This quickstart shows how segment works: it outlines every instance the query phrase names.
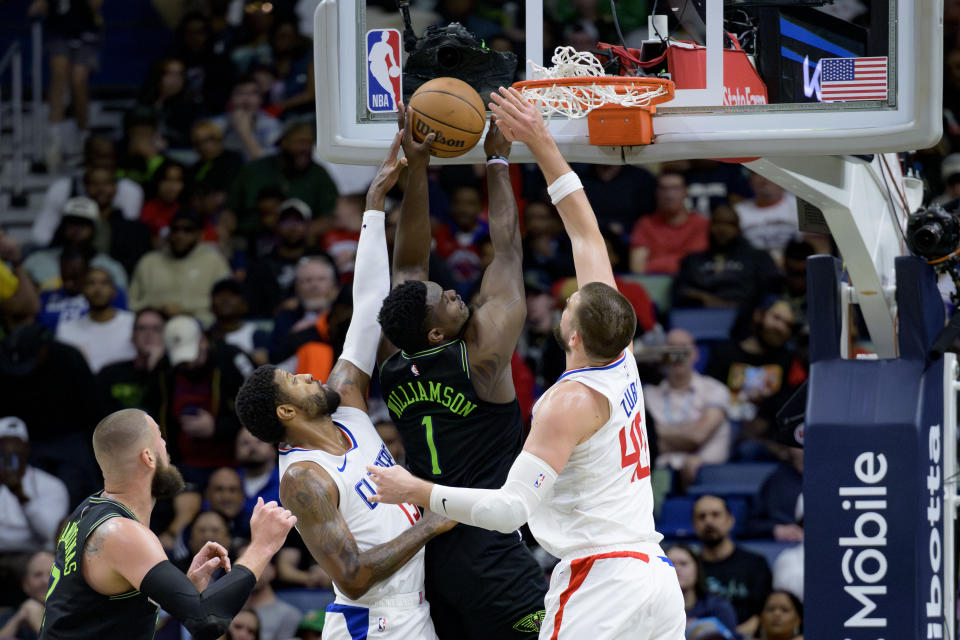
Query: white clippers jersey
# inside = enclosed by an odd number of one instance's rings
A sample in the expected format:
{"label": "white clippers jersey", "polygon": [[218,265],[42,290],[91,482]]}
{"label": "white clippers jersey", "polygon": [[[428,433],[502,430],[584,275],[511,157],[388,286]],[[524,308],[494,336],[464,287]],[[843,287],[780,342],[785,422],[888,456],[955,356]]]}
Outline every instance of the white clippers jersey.
{"label": "white clippers jersey", "polygon": [[[365,411],[350,407],[340,407],[332,416],[333,421],[351,441],[353,447],[344,455],[334,455],[321,450],[280,447],[279,471],[281,479],[288,467],[295,462],[308,461],[320,465],[336,483],[339,491],[339,510],[354,537],[361,552],[393,539],[415,524],[420,517],[419,508],[410,504],[392,505],[372,503],[366,499],[375,493],[375,485],[370,481],[365,466],[370,465],[389,467],[395,463]],[[375,585],[358,601],[348,599],[334,583],[337,601],[368,606],[384,598],[422,591],[424,583],[424,552],[422,548],[407,563],[389,578]]]}
{"label": "white clippers jersey", "polygon": [[[604,366],[569,370],[560,377],[549,395],[563,390],[556,386],[576,381],[602,393],[610,401],[610,419],[587,440],[577,445],[557,479],[552,491],[532,514],[528,523],[538,542],[552,555],[563,558],[578,549],[659,542],[663,537],[656,532],[653,517],[653,500],[643,398],[635,360],[627,350],[616,361]],[[534,407],[536,412],[546,393]]]}

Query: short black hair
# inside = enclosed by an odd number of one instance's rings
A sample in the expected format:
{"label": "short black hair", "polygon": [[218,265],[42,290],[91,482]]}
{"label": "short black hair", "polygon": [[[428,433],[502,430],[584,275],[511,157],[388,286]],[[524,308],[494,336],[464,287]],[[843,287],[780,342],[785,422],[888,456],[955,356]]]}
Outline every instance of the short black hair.
{"label": "short black hair", "polygon": [[408,353],[412,353],[423,350],[429,346],[424,325],[428,311],[426,302],[427,288],[423,281],[408,280],[393,288],[383,302],[378,319],[384,334],[396,346]]}
{"label": "short black hair", "polygon": [[275,380],[277,367],[269,364],[258,367],[239,389],[235,402],[236,412],[241,424],[260,440],[276,445],[285,438],[285,428],[276,416],[276,407],[286,401],[286,397],[280,390]]}

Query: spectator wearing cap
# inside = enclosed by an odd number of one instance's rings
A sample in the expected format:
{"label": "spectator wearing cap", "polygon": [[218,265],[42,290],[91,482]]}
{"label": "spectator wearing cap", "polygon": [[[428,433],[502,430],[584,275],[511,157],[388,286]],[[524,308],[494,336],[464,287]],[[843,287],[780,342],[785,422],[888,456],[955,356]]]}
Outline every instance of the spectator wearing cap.
{"label": "spectator wearing cap", "polygon": [[238,234],[249,237],[256,230],[258,219],[255,207],[256,195],[265,187],[271,185],[284,185],[288,197],[297,198],[303,201],[310,207],[313,217],[310,236],[318,237],[329,228],[331,215],[338,195],[337,188],[327,172],[311,158],[316,137],[313,124],[302,121],[294,121],[286,127],[280,139],[278,153],[265,156],[246,164],[237,175],[228,202],[228,207],[238,215]]}
{"label": "spectator wearing cap", "polygon": [[296,637],[302,640],[322,640],[322,634],[325,618],[325,612],[322,608],[308,611],[298,625]]}
{"label": "spectator wearing cap", "polygon": [[240,349],[258,366],[267,363],[269,335],[255,324],[246,320],[248,306],[245,289],[241,282],[233,278],[227,278],[216,283],[211,291],[212,310],[215,320],[209,331],[212,340],[222,340]]}
{"label": "spectator wearing cap", "polygon": [[294,287],[297,266],[304,257],[320,253],[308,246],[308,226],[312,218],[312,212],[306,203],[298,199],[289,199],[280,204],[275,229],[273,248],[263,257],[251,262],[245,282],[249,296],[251,316],[259,318],[272,318],[278,311],[282,303],[294,299],[288,306],[296,307]]}
{"label": "spectator wearing cap", "polygon": [[258,84],[252,75],[243,75],[233,85],[225,113],[209,119],[223,132],[223,147],[227,150],[238,153],[248,162],[273,152],[276,143],[281,133],[281,123],[262,109],[262,97]]}
{"label": "spectator wearing cap", "polygon": [[253,371],[253,364],[239,349],[222,341],[213,342],[208,339],[197,319],[188,315],[179,315],[169,319],[164,328],[165,358],[159,366],[160,375],[159,384],[151,392],[146,404],[156,407],[156,419],[167,440],[168,448],[187,480],[203,486],[212,471],[218,467],[234,465],[235,439],[240,426],[235,410],[234,399],[245,378]]}
{"label": "spectator wearing cap", "polygon": [[941,194],[936,197],[933,202],[935,204],[944,204],[960,197],[960,153],[955,153],[949,155],[943,159],[941,166],[941,177],[944,190]]}
{"label": "spectator wearing cap", "polygon": [[0,523],[0,552],[4,553],[43,550],[51,550],[59,525],[68,512],[70,504],[67,488],[60,479],[40,469],[28,464],[30,450],[27,426],[18,416],[0,417]]}
{"label": "spectator wearing cap", "polygon": [[120,289],[127,289],[127,274],[123,266],[111,257],[97,250],[94,245],[94,237],[97,227],[100,223],[98,204],[90,198],[79,196],[66,201],[61,221],[51,247],[34,252],[23,262],[23,267],[42,291],[58,289],[62,285],[60,269],[60,257],[65,248],[70,247],[84,254],[90,265],[107,269]]}
{"label": "spectator wearing cap", "polygon": [[165,352],[163,337],[165,318],[157,309],[147,307],[135,313],[131,341],[134,355],[129,359],[104,366],[97,375],[97,382],[104,395],[107,413],[127,408],[138,408],[152,413],[155,408],[147,406],[145,400],[149,388],[157,383],[157,367]]}
{"label": "spectator wearing cap", "polygon": [[180,209],[171,221],[167,246],[149,253],[142,258],[135,269],[130,290],[130,306],[134,311],[148,306],[158,308],[169,316],[184,313],[194,315],[206,324],[212,322],[210,291],[215,283],[230,275],[230,267],[218,249],[201,241],[203,230],[203,222],[198,213],[188,209]]}
{"label": "spectator wearing cap", "polygon": [[[83,176],[60,178],[51,183],[45,194],[41,208],[34,219],[31,229],[31,241],[38,246],[46,246],[50,244],[60,223],[64,206],[70,198],[80,196],[89,196]],[[125,178],[116,180],[112,203],[113,208],[121,212],[124,218],[131,220],[138,220],[144,201],[143,189],[135,182]],[[90,136],[84,146],[84,167],[85,171],[95,168],[104,169],[111,173],[116,170],[116,149],[114,143],[109,138]]]}
{"label": "spectator wearing cap", "polygon": [[83,294],[88,303],[89,311],[86,315],[59,323],[56,333],[57,340],[75,346],[85,357],[92,373],[97,374],[105,365],[130,359],[136,355],[131,341],[134,323],[134,316],[132,312],[114,307],[113,302],[116,296],[116,288],[109,272],[101,268],[93,267],[87,271],[83,287]]}

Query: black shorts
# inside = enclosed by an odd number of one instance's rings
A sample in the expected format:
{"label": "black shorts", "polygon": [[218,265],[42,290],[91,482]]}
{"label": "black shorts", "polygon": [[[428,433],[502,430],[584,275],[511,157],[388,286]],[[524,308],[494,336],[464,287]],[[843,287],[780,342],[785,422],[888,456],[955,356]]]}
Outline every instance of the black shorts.
{"label": "black shorts", "polygon": [[544,610],[544,596],[548,587],[543,571],[520,537],[519,533],[504,534],[465,525],[460,525],[427,543],[425,555],[426,571],[425,589],[436,631],[440,640],[466,640],[531,639],[537,637]]}

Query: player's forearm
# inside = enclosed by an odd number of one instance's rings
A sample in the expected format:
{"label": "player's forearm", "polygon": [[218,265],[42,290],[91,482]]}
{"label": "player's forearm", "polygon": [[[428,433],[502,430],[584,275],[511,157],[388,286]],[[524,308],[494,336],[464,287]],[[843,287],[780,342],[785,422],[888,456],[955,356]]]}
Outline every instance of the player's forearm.
{"label": "player's forearm", "polygon": [[535,160],[540,168],[548,185],[552,183],[561,176],[571,171],[571,167],[563,157],[553,138],[548,133],[546,136],[542,136],[528,145],[534,156]]}
{"label": "player's forearm", "polygon": [[487,176],[490,207],[489,223],[491,240],[495,254],[498,258],[508,255],[513,255],[520,259],[522,255],[522,246],[519,229],[519,214],[513,192],[508,166],[492,163],[487,166]]}
{"label": "player's forearm", "polygon": [[406,188],[401,206],[394,247],[393,266],[395,275],[403,271],[420,270],[425,274],[428,272],[431,238],[427,173],[427,165],[412,161],[407,168],[408,175]]}
{"label": "player's forearm", "polygon": [[[430,540],[440,533],[437,525],[431,520],[422,519],[418,523],[390,541],[376,546],[356,556],[355,570],[346,584],[339,581],[337,583],[350,598],[359,598],[375,584],[391,576],[407,562]],[[397,508],[384,505],[380,508]]]}
{"label": "player's forearm", "polygon": [[383,300],[390,291],[390,278],[384,228],[384,212],[369,210],[363,214],[363,223],[356,256],[353,290],[353,300],[354,312],[347,332],[341,357],[351,362],[369,376],[374,368],[380,332],[380,327],[377,320],[379,310]]}
{"label": "player's forearm", "polygon": [[248,545],[246,552],[236,561],[235,565],[240,565],[245,567],[251,571],[256,579],[258,579],[274,554],[272,547],[255,541]]}

